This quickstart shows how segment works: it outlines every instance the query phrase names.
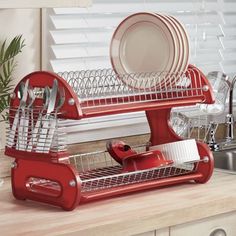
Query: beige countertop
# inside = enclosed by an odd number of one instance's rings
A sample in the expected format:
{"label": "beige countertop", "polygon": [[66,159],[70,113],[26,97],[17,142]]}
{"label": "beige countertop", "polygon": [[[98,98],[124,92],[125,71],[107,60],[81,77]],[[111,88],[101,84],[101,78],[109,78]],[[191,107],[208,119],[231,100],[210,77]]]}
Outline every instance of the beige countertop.
{"label": "beige countertop", "polygon": [[74,232],[74,235],[94,235],[98,236],[113,235],[130,235],[149,231],[192,221],[236,210],[236,175],[228,174],[215,171],[213,176],[209,182],[205,184],[199,184],[189,183],[147,191],[81,205],[71,212],[66,212],[54,207],[45,205],[30,201],[23,201],[15,200],[11,193],[10,182],[8,178],[0,188],[0,234],[5,236],[12,235],[35,235],[66,235]]}

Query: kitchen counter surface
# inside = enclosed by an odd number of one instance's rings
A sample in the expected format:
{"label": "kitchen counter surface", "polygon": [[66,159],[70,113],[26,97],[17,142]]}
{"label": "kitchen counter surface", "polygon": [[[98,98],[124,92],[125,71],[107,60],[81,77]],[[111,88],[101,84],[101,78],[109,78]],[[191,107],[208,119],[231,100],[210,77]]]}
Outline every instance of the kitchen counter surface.
{"label": "kitchen counter surface", "polygon": [[11,192],[10,183],[9,179],[5,179],[4,185],[0,187],[0,234],[5,236],[12,235],[35,235],[65,235],[73,233],[72,235],[86,236],[93,235],[99,236],[112,235],[131,235],[180,224],[236,210],[236,175],[229,174],[215,171],[213,176],[207,184],[199,184],[189,183],[147,191],[81,205],[72,212],[66,212],[60,209],[30,201],[23,201],[15,200]]}

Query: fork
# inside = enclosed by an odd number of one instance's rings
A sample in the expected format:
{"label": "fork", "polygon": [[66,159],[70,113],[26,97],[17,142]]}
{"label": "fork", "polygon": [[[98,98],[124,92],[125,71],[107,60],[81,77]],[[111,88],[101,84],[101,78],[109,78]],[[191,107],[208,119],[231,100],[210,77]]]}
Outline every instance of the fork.
{"label": "fork", "polygon": [[58,146],[58,140],[59,139],[55,140],[55,131],[57,123],[57,118],[58,112],[63,105],[65,101],[65,92],[64,88],[60,88],[58,89],[59,95],[59,97],[57,105],[55,109],[54,117],[53,115],[50,119],[50,129],[49,129],[47,137],[45,143],[46,144],[44,148],[44,152],[49,152],[51,146],[52,147]]}
{"label": "fork", "polygon": [[44,152],[44,149],[48,133],[50,129],[50,120],[52,116],[53,111],[55,110],[55,106],[57,97],[58,89],[58,83],[57,79],[54,79],[52,88],[50,92],[49,103],[47,108],[46,115],[42,117],[42,127],[41,127],[37,143],[35,151],[38,152]]}
{"label": "fork", "polygon": [[[31,118],[31,131],[32,133],[33,125],[33,111],[31,109],[36,97],[32,88],[30,86],[28,90],[29,94],[29,100],[26,112],[26,115],[24,125],[24,140],[23,138],[24,142],[24,149],[27,150],[27,146],[29,134],[29,122]],[[31,113],[31,117],[30,119],[30,115]],[[31,134],[30,135],[31,137]]]}
{"label": "fork", "polygon": [[[44,103],[42,109],[39,113],[38,118],[35,125],[33,129],[31,129],[32,131],[31,139],[28,145],[27,150],[27,151],[31,151],[37,143],[40,130],[40,128],[42,124],[42,120],[43,114],[47,108],[49,103],[50,91],[49,87],[47,85],[44,90],[44,96],[43,94]],[[32,122],[33,124],[33,121]]]}

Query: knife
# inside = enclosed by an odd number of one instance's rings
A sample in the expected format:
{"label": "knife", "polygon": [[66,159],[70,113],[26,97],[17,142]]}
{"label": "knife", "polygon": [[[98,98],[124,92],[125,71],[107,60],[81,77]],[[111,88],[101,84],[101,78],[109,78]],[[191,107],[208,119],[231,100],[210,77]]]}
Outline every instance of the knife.
{"label": "knife", "polygon": [[[54,111],[56,102],[58,87],[58,82],[55,78],[53,84],[49,99],[49,104],[48,106],[46,115],[42,117],[42,128],[39,130],[40,132],[39,138],[37,143],[36,152],[45,152],[45,143],[46,145],[46,147],[51,146],[51,144],[50,143],[46,143],[48,134],[48,132],[50,128],[51,113]],[[48,153],[48,148],[46,149]]]}

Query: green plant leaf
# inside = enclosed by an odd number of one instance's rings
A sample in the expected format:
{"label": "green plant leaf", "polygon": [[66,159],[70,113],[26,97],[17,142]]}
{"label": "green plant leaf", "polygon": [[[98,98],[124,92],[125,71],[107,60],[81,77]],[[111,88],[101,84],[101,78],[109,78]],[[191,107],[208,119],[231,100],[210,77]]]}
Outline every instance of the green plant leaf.
{"label": "green plant leaf", "polygon": [[2,45],[0,51],[0,63],[1,65],[5,54],[4,51],[5,53],[5,48],[6,40],[5,40]]}
{"label": "green plant leaf", "polygon": [[[16,66],[15,57],[21,52],[23,47],[25,46],[24,41],[22,38],[22,35],[14,37],[8,45],[6,39],[0,46],[0,113],[3,120],[4,120],[8,117],[7,115],[3,115],[2,112],[9,106],[10,100],[10,94],[13,88],[12,81],[13,81],[12,74]],[[0,117],[0,121],[1,123],[1,119]]]}
{"label": "green plant leaf", "polygon": [[[2,60],[0,60],[0,66],[6,62],[7,61],[13,58],[20,53],[23,47],[25,46],[24,41],[23,39],[22,41],[22,34],[21,36],[17,36],[10,42],[9,46],[5,49],[3,51],[2,56]],[[4,47],[5,48],[5,44]]]}

